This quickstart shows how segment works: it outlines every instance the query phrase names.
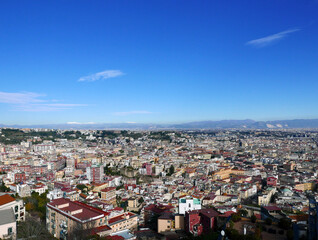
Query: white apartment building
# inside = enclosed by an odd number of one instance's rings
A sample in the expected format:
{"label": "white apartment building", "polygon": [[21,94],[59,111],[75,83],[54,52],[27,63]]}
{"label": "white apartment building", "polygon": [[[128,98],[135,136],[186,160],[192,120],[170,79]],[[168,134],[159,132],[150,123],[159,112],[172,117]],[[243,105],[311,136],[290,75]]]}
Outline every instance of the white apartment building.
{"label": "white apartment building", "polygon": [[201,209],[201,203],[200,199],[198,199],[190,197],[179,198],[179,214],[185,214],[185,212],[194,210],[198,210]]}
{"label": "white apartment building", "polygon": [[48,192],[47,197],[50,201],[54,200],[55,199],[62,198],[63,196],[63,191],[60,189],[55,189],[53,190]]}
{"label": "white apartment building", "polygon": [[11,209],[13,210],[15,217],[17,221],[24,221],[25,219],[25,209],[24,205],[23,200],[17,200],[9,195],[10,194],[5,194],[0,196],[0,210]]}

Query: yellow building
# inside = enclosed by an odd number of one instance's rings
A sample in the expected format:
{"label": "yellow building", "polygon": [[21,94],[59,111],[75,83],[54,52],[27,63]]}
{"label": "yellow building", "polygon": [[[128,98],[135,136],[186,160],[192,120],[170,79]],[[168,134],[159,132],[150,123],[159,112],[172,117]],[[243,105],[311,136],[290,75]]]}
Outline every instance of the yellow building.
{"label": "yellow building", "polygon": [[114,187],[109,187],[107,188],[106,188],[100,191],[101,193],[101,200],[109,204],[111,204],[115,205],[116,203],[116,188]]}
{"label": "yellow building", "polygon": [[93,187],[93,191],[95,192],[99,192],[103,189],[107,188],[108,187],[108,183],[101,183],[99,184],[95,183]]}
{"label": "yellow building", "polygon": [[127,200],[128,204],[127,209],[129,211],[133,211],[138,212],[142,206],[141,205],[138,200],[138,198],[131,198]]}
{"label": "yellow building", "polygon": [[308,183],[296,184],[294,188],[297,190],[303,191],[312,190],[315,188],[315,184],[314,182],[310,182]]}
{"label": "yellow building", "polygon": [[173,215],[172,213],[168,212],[166,213],[165,213],[159,217],[157,222],[158,224],[158,233],[166,232],[168,231],[183,230],[184,228],[184,216],[182,215]]}
{"label": "yellow building", "polygon": [[244,175],[244,170],[233,169],[229,168],[223,168],[218,171],[214,172],[212,176],[213,180],[221,180],[226,179],[230,177],[230,175]]}

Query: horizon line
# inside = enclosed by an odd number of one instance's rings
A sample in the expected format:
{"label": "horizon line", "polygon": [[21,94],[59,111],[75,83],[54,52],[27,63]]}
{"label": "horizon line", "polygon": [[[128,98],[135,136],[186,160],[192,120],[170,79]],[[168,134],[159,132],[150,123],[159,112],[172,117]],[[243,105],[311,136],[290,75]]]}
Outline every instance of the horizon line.
{"label": "horizon line", "polygon": [[89,125],[93,126],[94,125],[110,124],[114,125],[117,124],[138,125],[161,124],[169,125],[176,124],[183,124],[199,122],[210,122],[231,121],[245,121],[264,122],[283,121],[304,120],[318,120],[318,117],[314,118],[293,118],[285,119],[263,120],[256,120],[248,118],[242,119],[232,119],[210,120],[195,120],[191,121],[171,122],[130,122],[132,121],[126,122],[82,122],[84,123],[79,122],[71,121],[63,123],[34,123],[30,124],[16,123],[12,123],[8,124],[4,123],[0,123],[0,128],[2,128],[6,126],[10,127],[11,126],[34,126],[55,125],[65,125],[72,126]]}

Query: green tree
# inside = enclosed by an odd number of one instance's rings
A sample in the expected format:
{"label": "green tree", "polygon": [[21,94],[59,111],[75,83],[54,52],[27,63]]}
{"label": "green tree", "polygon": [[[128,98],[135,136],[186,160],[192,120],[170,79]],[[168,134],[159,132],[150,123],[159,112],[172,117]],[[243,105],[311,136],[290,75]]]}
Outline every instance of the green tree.
{"label": "green tree", "polygon": [[255,215],[253,214],[251,217],[251,222],[254,223],[255,223],[257,219]]}
{"label": "green tree", "polygon": [[293,235],[293,229],[292,231],[291,229],[287,231],[286,235],[288,240],[290,240],[294,239],[294,235],[293,237],[294,233]]}
{"label": "green tree", "polygon": [[266,224],[268,225],[272,225],[272,219],[270,218],[266,218],[265,221]]}
{"label": "green tree", "polygon": [[82,192],[86,192],[87,188],[86,185],[82,184],[79,184],[75,187],[81,190]]}
{"label": "green tree", "polygon": [[241,220],[241,218],[239,214],[237,213],[232,215],[232,220],[233,222],[237,222]]}
{"label": "green tree", "polygon": [[22,221],[18,222],[17,229],[17,235],[18,239],[46,239],[51,240],[55,239],[47,230],[44,223],[42,222],[38,222],[35,218],[29,217],[27,217],[25,221]]}
{"label": "green tree", "polygon": [[0,186],[0,192],[9,192],[10,190],[10,188],[6,187],[3,181],[2,184]]}
{"label": "green tree", "polygon": [[173,165],[171,165],[169,169],[169,175],[171,176],[175,171],[175,169]]}
{"label": "green tree", "polygon": [[280,228],[287,230],[291,228],[291,221],[287,218],[284,218],[280,219],[278,224]]}
{"label": "green tree", "polygon": [[32,192],[30,197],[27,197],[23,199],[25,204],[26,204],[26,210],[32,214],[35,215],[39,216],[42,220],[44,220],[46,215],[46,206],[49,201],[47,198],[47,192],[44,193],[40,195],[36,192]]}
{"label": "green tree", "polygon": [[234,223],[231,219],[229,222],[230,227],[228,228],[233,229],[234,225]]}
{"label": "green tree", "polygon": [[239,210],[240,215],[246,217],[248,215],[248,211],[244,209],[240,209],[242,210]]}
{"label": "green tree", "polygon": [[236,229],[226,229],[226,235],[229,239],[234,240],[242,240],[242,237]]}
{"label": "green tree", "polygon": [[257,227],[255,230],[255,235],[256,239],[261,239],[261,234],[262,230],[261,227]]}

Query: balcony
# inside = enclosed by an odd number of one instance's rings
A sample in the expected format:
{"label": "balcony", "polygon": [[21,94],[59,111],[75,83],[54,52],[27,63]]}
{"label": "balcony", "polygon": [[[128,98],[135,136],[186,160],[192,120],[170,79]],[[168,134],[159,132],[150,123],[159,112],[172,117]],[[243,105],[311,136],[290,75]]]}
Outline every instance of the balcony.
{"label": "balcony", "polygon": [[13,232],[5,235],[3,235],[3,239],[14,239],[15,232],[14,234]]}

